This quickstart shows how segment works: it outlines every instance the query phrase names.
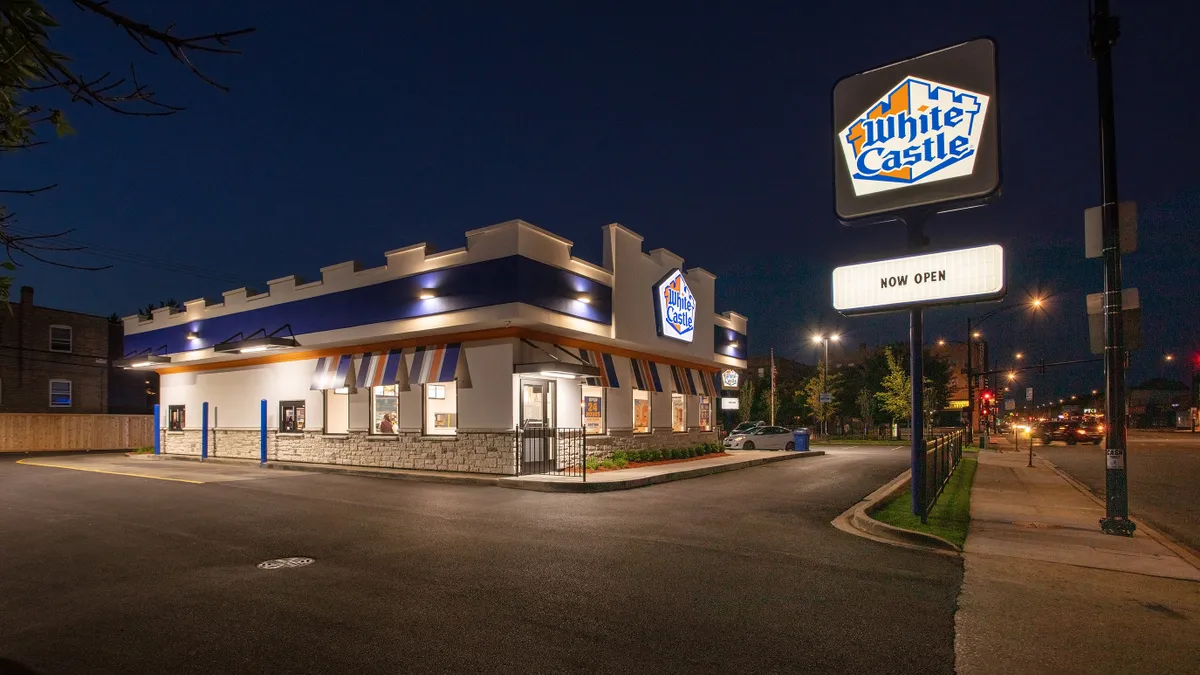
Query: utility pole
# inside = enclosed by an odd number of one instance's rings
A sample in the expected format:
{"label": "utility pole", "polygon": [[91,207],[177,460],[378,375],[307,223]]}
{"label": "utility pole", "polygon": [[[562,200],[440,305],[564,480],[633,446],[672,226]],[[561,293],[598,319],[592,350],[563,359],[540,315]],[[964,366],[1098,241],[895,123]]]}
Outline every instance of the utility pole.
{"label": "utility pole", "polygon": [[771,387],[770,392],[770,424],[774,427],[776,420],[776,408],[775,404],[776,390],[776,372],[773,351],[773,346],[770,350],[770,383]]}
{"label": "utility pole", "polygon": [[1119,19],[1109,15],[1109,0],[1094,0],[1094,11],[1090,19],[1091,55],[1096,65],[1098,97],[1102,186],[1102,227],[1104,278],[1104,292],[1106,399],[1106,515],[1100,522],[1102,531],[1108,534],[1132,536],[1136,526],[1128,517],[1128,492],[1126,462],[1127,448],[1125,384],[1125,352],[1122,315],[1122,283],[1118,213],[1118,189],[1112,59],[1112,48],[1119,35]]}

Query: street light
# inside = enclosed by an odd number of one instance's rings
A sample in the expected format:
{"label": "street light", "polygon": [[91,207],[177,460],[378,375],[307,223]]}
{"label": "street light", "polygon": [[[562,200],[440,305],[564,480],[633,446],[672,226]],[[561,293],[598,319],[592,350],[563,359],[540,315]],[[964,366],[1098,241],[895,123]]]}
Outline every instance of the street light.
{"label": "street light", "polygon": [[1015,355],[1015,359],[1019,360],[1023,359],[1023,353],[1018,351]]}
{"label": "street light", "polygon": [[[967,323],[968,346],[967,354],[968,411],[967,432],[968,442],[970,441],[974,425],[974,384],[972,339],[977,340],[982,336],[980,331],[972,329],[973,325],[977,327],[989,318],[1006,311],[1019,308],[1025,308],[1035,310],[1044,309],[1045,299],[1041,297],[1031,297],[1028,302],[1003,306],[974,319],[968,318]],[[987,370],[986,362],[983,369]]]}
{"label": "street light", "polygon": [[[826,393],[828,378],[829,341],[837,342],[840,338],[840,334],[834,333],[829,335],[815,334],[812,337],[812,343],[817,344],[824,343],[824,354],[823,373],[821,385],[822,390],[818,395]],[[819,401],[820,405],[822,428],[822,433],[827,439],[828,433],[827,417],[825,413],[825,401]]]}
{"label": "street light", "polygon": [[1165,355],[1165,361],[1170,362],[1174,360],[1174,355],[1169,353]]}

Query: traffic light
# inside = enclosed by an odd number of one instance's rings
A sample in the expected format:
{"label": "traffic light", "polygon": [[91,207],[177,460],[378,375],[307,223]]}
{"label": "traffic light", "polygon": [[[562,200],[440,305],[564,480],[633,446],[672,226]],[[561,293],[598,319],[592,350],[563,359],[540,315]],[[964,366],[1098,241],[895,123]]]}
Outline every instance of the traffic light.
{"label": "traffic light", "polygon": [[994,398],[993,392],[989,390],[985,390],[981,392],[981,399],[985,402],[991,402]]}

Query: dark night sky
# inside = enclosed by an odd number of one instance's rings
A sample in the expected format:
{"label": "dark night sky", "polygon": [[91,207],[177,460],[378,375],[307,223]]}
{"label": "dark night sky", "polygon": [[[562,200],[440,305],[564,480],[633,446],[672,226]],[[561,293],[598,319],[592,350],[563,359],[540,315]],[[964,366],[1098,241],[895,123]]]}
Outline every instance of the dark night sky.
{"label": "dark night sky", "polygon": [[[192,32],[256,25],[241,57],[203,61],[233,92],[209,90],[172,63],[149,63],[115,31],[64,6],[60,47],[90,72],[97,60],[116,70],[132,58],[165,100],[189,106],[185,113],[166,119],[123,118],[74,106],[70,111],[78,135],[7,161],[7,181],[60,183],[53,193],[9,202],[21,212],[22,227],[45,232],[74,227],[76,240],[211,271],[225,280],[87,255],[71,261],[116,264],[103,272],[79,272],[29,265],[17,282],[37,287],[39,303],[107,315],[170,297],[183,301],[293,273],[314,277],[319,267],[354,258],[376,266],[385,250],[427,240],[445,249],[462,245],[464,231],[518,217],[577,241],[576,254],[599,263],[601,225],[618,221],[645,236],[647,249],[665,247],[718,275],[718,307],[750,316],[752,349],[816,360],[806,338],[820,324],[843,331],[852,344],[907,339],[907,315],[844,319],[830,309],[829,273],[835,265],[900,253],[903,233],[894,225],[846,229],[832,213],[829,90],[839,76],[974,36],[991,35],[999,43],[1004,194],[992,207],[936,217],[929,228],[934,248],[1000,242],[1010,256],[1010,302],[1033,292],[1051,293],[1050,311],[1034,320],[1009,311],[984,326],[1001,361],[1017,349],[1051,360],[1088,357],[1084,295],[1101,290],[1101,265],[1083,258],[1082,210],[1099,202],[1095,74],[1086,50],[1086,0],[975,3],[952,1],[827,3],[777,2],[600,5],[563,2],[449,3],[283,0],[176,2],[124,1],[117,8]],[[1141,250],[1125,259],[1126,285],[1140,288],[1147,346],[1134,354],[1131,383],[1160,374],[1183,379],[1186,357],[1167,367],[1163,353],[1190,354],[1200,343],[1200,260],[1195,229],[1200,208],[1200,134],[1196,134],[1196,5],[1182,0],[1114,3],[1124,29],[1115,53],[1121,197],[1139,202]],[[1039,391],[1082,392],[1103,384],[1100,363],[1030,377]],[[930,311],[926,338],[963,339],[964,319],[994,306]]]}

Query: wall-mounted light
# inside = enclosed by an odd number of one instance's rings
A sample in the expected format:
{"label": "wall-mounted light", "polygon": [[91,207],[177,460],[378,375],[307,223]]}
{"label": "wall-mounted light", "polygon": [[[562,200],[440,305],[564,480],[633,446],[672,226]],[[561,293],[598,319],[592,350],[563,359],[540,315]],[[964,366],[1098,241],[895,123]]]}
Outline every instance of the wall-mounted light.
{"label": "wall-mounted light", "polygon": [[186,337],[189,341],[193,341],[199,339],[199,335],[198,332],[193,330],[188,332]]}
{"label": "wall-mounted light", "polygon": [[166,351],[166,345],[164,345],[157,350],[147,348],[139,352],[132,352],[125,355],[123,359],[114,360],[113,365],[125,369],[146,368],[161,365],[169,364],[172,362],[171,357],[164,354],[155,354],[154,351]]}
{"label": "wall-mounted light", "polygon": [[[214,353],[236,353],[243,354],[291,348],[300,346],[288,323],[268,335],[264,329],[260,329],[246,337],[240,332],[226,340],[213,346]],[[276,335],[286,329],[289,334],[288,338]],[[254,337],[260,333],[264,333],[263,337]]]}
{"label": "wall-mounted light", "polygon": [[590,304],[591,300],[590,296],[586,294],[580,294],[576,296],[576,300],[581,303],[586,304]]}
{"label": "wall-mounted light", "polygon": [[422,300],[428,300],[436,298],[437,294],[435,290],[428,288],[424,288],[418,293],[418,298]]}
{"label": "wall-mounted light", "polygon": [[739,346],[737,341],[732,341],[728,343],[728,347],[731,349],[735,349]]}

